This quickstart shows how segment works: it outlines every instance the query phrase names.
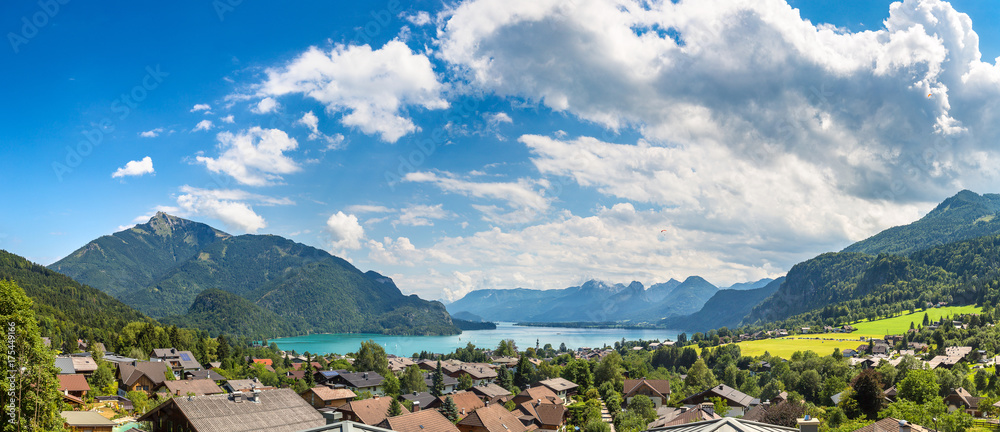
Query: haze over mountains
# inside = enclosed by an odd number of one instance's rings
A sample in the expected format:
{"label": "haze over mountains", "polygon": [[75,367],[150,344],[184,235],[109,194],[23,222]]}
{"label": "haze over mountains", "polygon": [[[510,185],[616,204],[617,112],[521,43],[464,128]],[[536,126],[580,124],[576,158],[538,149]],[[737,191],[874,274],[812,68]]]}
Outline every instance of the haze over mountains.
{"label": "haze over mountains", "polygon": [[149,316],[167,323],[194,325],[213,332],[241,330],[269,336],[314,332],[367,332],[413,334],[450,334],[458,332],[442,304],[402,294],[391,279],[372,271],[364,273],[346,261],[324,251],[271,235],[230,235],[206,225],[157,212],[147,223],[94,240],[49,267],[112,295]]}

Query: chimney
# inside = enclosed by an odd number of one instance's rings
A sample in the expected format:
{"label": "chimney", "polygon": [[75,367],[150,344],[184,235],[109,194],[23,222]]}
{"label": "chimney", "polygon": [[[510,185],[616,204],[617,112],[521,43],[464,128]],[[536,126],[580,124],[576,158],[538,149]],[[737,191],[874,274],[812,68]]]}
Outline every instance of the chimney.
{"label": "chimney", "polygon": [[702,403],[700,407],[702,411],[708,413],[710,417],[711,415],[715,414],[714,408],[715,410],[714,404],[710,403]]}
{"label": "chimney", "polygon": [[807,415],[803,418],[797,419],[797,423],[799,427],[800,432],[818,432],[819,430],[820,420]]}
{"label": "chimney", "polygon": [[368,372],[364,372],[363,374],[363,378],[366,379],[368,379]]}
{"label": "chimney", "polygon": [[420,411],[420,402],[418,401],[414,401],[413,403],[412,412],[416,412]]}
{"label": "chimney", "polygon": [[911,425],[905,420],[900,420],[899,423],[899,431],[902,432],[910,432],[911,430]]}

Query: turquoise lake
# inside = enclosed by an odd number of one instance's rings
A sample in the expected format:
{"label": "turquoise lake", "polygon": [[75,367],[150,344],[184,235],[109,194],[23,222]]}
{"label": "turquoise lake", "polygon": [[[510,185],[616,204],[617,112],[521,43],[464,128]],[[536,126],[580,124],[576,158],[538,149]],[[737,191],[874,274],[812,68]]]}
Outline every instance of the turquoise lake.
{"label": "turquoise lake", "polygon": [[497,330],[488,330],[466,331],[459,335],[447,336],[395,336],[375,334],[317,334],[268,340],[276,343],[282,350],[326,354],[331,353],[344,354],[350,352],[356,352],[362,342],[371,339],[383,346],[388,354],[407,357],[424,350],[437,353],[449,353],[460,347],[464,347],[470,342],[480,348],[495,348],[502,339],[513,339],[520,350],[536,346],[536,340],[540,348],[551,343],[556,350],[562,342],[571,350],[582,347],[599,348],[605,345],[613,346],[615,341],[628,340],[675,340],[680,331],[659,329],[591,329],[517,326],[512,323],[497,323]]}

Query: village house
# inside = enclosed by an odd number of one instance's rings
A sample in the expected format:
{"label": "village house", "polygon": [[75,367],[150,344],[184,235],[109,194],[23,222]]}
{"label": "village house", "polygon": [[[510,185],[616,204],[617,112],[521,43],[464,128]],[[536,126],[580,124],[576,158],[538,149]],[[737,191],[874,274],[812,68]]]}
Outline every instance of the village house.
{"label": "village house", "polygon": [[134,408],[132,401],[125,397],[117,395],[113,395],[109,396],[95,396],[95,402],[102,403],[106,406],[125,411],[132,411]]}
{"label": "village house", "polygon": [[352,400],[357,395],[352,391],[346,388],[340,389],[334,389],[324,386],[318,386],[309,389],[299,395],[312,406],[317,409],[330,407],[335,408],[340,406]]}
{"label": "village house", "polygon": [[[459,380],[455,378],[451,377],[447,375],[443,375],[442,380],[444,388],[443,390],[443,394],[450,394],[455,392],[459,384]],[[423,374],[425,383],[428,388],[433,388],[433,373],[428,372]]]}
{"label": "village house", "polygon": [[554,392],[548,388],[543,386],[537,387],[529,387],[521,392],[513,398],[514,403],[518,405],[528,401],[541,401],[542,403],[563,404],[563,400]]}
{"label": "village house", "polygon": [[218,394],[226,393],[223,389],[217,385],[215,381],[208,379],[193,379],[191,380],[181,380],[165,381],[164,385],[168,392],[172,396],[185,396],[189,395],[198,396]]}
{"label": "village house", "polygon": [[88,377],[94,373],[97,369],[97,364],[89,354],[77,354],[79,355],[61,356],[55,358],[55,367],[60,370],[59,374],[81,374]]}
{"label": "village house", "polygon": [[[384,382],[384,377],[374,371],[364,372],[349,372],[345,370],[337,370],[335,374],[330,376],[323,384],[336,388],[347,388],[357,394],[364,392],[368,392],[374,395],[380,396],[384,395],[382,386]],[[316,382],[321,382],[317,378]]]}
{"label": "village house", "polygon": [[154,408],[137,420],[141,422],[151,422],[151,432],[186,431],[209,432],[241,432],[266,430],[270,432],[296,432],[325,425],[324,417],[289,388],[273,390],[189,397],[175,397]]}
{"label": "village house", "polygon": [[404,357],[390,356],[388,358],[388,366],[391,371],[395,373],[398,373],[402,371],[408,366],[416,364],[412,359]]}
{"label": "village house", "polygon": [[626,404],[631,402],[634,397],[638,395],[642,395],[646,396],[654,403],[654,407],[658,408],[669,400],[670,391],[670,384],[668,380],[649,380],[642,378],[643,379],[633,380],[626,379],[624,382],[623,395],[626,400]]}
{"label": "village house", "polygon": [[423,410],[387,418],[381,422],[378,426],[382,428],[397,432],[459,432],[459,429],[437,410]]}
{"label": "village house", "polygon": [[149,356],[151,360],[158,359],[168,364],[171,369],[178,378],[182,376],[185,371],[193,371],[202,369],[201,365],[190,351],[179,351],[174,348],[159,348],[152,351]]}
{"label": "village house", "polygon": [[425,391],[426,392],[415,392],[402,395],[402,398],[409,401],[413,404],[413,410],[415,411],[419,408],[428,408],[439,401],[438,399],[430,393]]}
{"label": "village house", "polygon": [[463,419],[477,409],[484,407],[485,403],[474,393],[469,391],[464,391],[445,396],[441,396],[427,406],[427,408],[440,408],[445,401],[447,397],[451,397],[457,409],[459,419]]}
{"label": "village house", "polygon": [[567,411],[564,405],[560,404],[545,403],[536,401],[527,401],[517,406],[521,414],[519,418],[529,426],[534,425],[538,430],[553,431],[558,430],[565,423]]}
{"label": "village house", "polygon": [[562,399],[564,403],[570,403],[571,399],[570,398],[578,393],[578,385],[566,379],[559,377],[546,380],[540,381],[537,384],[545,387],[551,390],[555,393]]}
{"label": "village house", "polygon": [[[392,399],[391,397],[378,397],[361,400],[350,401],[335,409],[342,414],[344,420],[353,421],[373,426],[377,425],[387,418],[387,415]],[[403,413],[409,413],[405,406],[400,406]]]}
{"label": "village house", "polygon": [[444,371],[446,375],[450,376],[457,379],[464,375],[469,376],[472,380],[474,385],[481,385],[489,383],[495,380],[498,376],[496,371],[490,367],[490,365],[479,363],[466,363],[454,368],[450,368],[451,371]]}
{"label": "village house", "polygon": [[973,396],[966,390],[960,387],[956,389],[952,389],[950,393],[944,398],[944,403],[949,407],[949,411],[958,410],[963,410],[974,417],[982,417],[982,413],[979,406],[979,403],[982,398]]}
{"label": "village house", "polygon": [[686,405],[698,405],[706,402],[710,402],[710,398],[715,397],[724,398],[731,410],[727,413],[717,413],[726,417],[741,416],[745,414],[752,406],[757,405],[759,401],[750,396],[743,393],[724,384],[721,384],[691,396],[681,401]]}
{"label": "village house", "polygon": [[467,416],[456,425],[461,432],[525,432],[529,429],[524,426],[517,416],[500,405],[490,405],[479,409]]}
{"label": "village house", "polygon": [[497,404],[495,403],[503,404],[513,399],[513,394],[506,389],[494,383],[484,385],[476,386],[469,390],[478,395],[480,399],[491,404]]}
{"label": "village house", "polygon": [[121,389],[125,391],[144,391],[150,396],[154,395],[156,391],[160,389],[166,380],[167,374],[172,374],[166,363],[157,361],[141,362],[137,361],[132,363],[119,363],[118,368],[117,380],[120,384]]}
{"label": "village house", "polygon": [[73,432],[112,432],[116,425],[113,421],[109,420],[96,411],[62,411],[60,414],[64,420],[64,426]]}
{"label": "village house", "polygon": [[208,379],[217,382],[221,382],[226,380],[226,378],[217,372],[210,369],[204,369],[206,370],[192,371],[186,371],[184,374],[184,379],[190,380],[197,379]]}
{"label": "village house", "polygon": [[82,399],[91,389],[85,377],[81,374],[61,374],[57,376],[59,383],[59,391],[66,395],[74,396],[74,397]]}

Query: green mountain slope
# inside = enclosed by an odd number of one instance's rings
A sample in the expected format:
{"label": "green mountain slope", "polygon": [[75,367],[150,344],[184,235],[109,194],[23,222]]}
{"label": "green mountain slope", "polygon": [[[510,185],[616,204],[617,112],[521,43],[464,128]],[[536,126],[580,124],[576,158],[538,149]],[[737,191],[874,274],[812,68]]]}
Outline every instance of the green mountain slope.
{"label": "green mountain slope", "polygon": [[881,232],[865,240],[860,241],[845,248],[842,252],[858,252],[876,255],[882,253],[905,255],[924,249],[978,237],[1000,234],[1000,218],[996,218],[1000,210],[1000,195],[994,194],[979,195],[966,189],[945,200],[921,219],[910,224],[891,228]]}
{"label": "green mountain slope", "polygon": [[661,322],[663,327],[694,332],[705,332],[709,330],[724,327],[734,328],[740,325],[743,317],[750,313],[754,307],[776,291],[786,278],[782,277],[772,281],[763,287],[752,289],[727,289],[717,291],[704,305],[699,311],[693,314],[673,317],[665,319]]}
{"label": "green mountain slope", "polygon": [[115,296],[149,285],[171,268],[188,260],[205,246],[231,236],[207,225],[179,218],[159,212],[146,223],[94,240],[53,264],[49,268]]}
{"label": "green mountain slope", "polygon": [[285,335],[296,334],[302,332],[285,319],[270,311],[262,308],[240,296],[217,289],[211,288],[200,293],[184,315],[166,317],[160,320],[164,325],[175,325],[179,327],[196,328],[207,331],[214,337],[220,334],[239,335],[251,335],[256,338],[269,338]]}
{"label": "green mountain slope", "polygon": [[[155,318],[171,317],[170,322],[203,322],[213,316],[223,315],[239,304],[231,297],[222,298],[216,292],[201,305],[192,309],[199,295],[207,290],[214,289],[233,294],[280,317],[280,321],[255,324],[253,331],[263,334],[276,330],[295,329],[296,333],[309,332],[366,332],[408,334],[452,334],[458,332],[442,304],[403,295],[391,280],[374,272],[364,273],[349,263],[326,252],[274,235],[252,235],[230,236],[205,225],[158,213],[150,222],[111,236],[103,236],[52,266],[73,270],[102,289],[114,293],[122,301]],[[121,244],[124,238],[130,239],[127,247],[120,246],[132,256],[130,260],[105,258],[118,256],[107,252],[106,244]],[[108,274],[130,276],[125,278],[109,278]],[[166,255],[171,257],[167,263],[158,262]],[[138,282],[149,280],[144,286]]]}
{"label": "green mountain slope", "polygon": [[15,281],[34,302],[33,307],[40,322],[43,335],[48,336],[62,335],[66,338],[83,338],[89,333],[94,336],[114,334],[131,321],[153,321],[146,316],[109,295],[87,285],[83,285],[67,276],[31,262],[24,258],[0,249],[0,279]]}

